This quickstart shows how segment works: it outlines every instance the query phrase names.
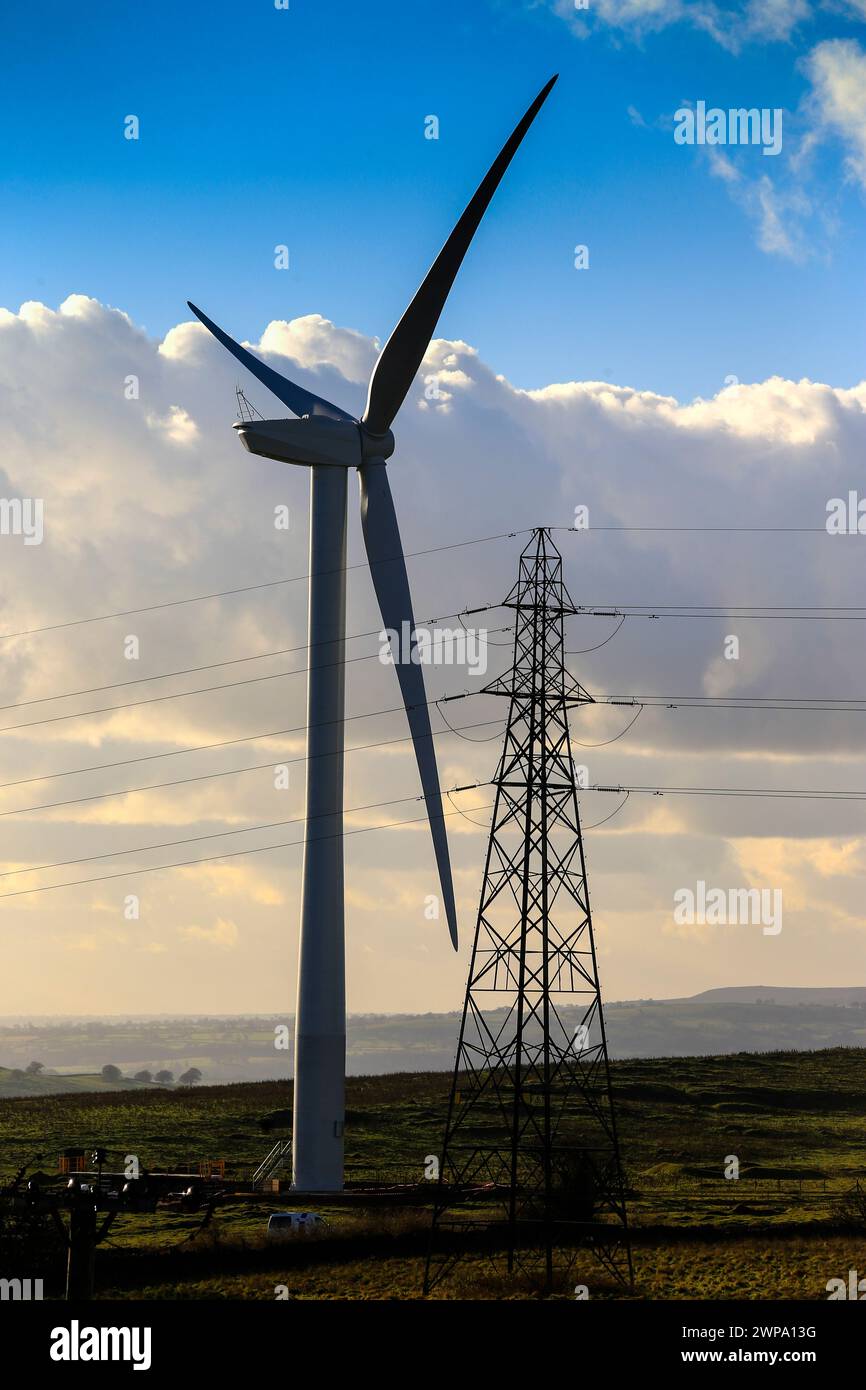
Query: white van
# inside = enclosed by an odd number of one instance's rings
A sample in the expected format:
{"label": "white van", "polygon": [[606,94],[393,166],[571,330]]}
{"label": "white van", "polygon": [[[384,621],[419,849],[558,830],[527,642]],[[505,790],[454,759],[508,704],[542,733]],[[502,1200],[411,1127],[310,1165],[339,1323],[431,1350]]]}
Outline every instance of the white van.
{"label": "white van", "polygon": [[268,1221],[267,1230],[267,1239],[286,1239],[298,1235],[308,1235],[326,1228],[328,1223],[323,1217],[316,1213],[306,1212],[282,1212],[271,1214]]}

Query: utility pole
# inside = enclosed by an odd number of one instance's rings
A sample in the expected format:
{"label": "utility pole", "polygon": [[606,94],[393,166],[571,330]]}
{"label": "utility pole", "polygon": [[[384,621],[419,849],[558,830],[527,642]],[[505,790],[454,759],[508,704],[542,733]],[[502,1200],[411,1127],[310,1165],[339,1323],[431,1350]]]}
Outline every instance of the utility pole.
{"label": "utility pole", "polygon": [[428,1293],[465,1254],[482,1253],[511,1273],[529,1273],[550,1292],[558,1275],[571,1272],[583,1248],[589,1247],[612,1276],[631,1287],[633,1276],[624,1193],[568,720],[569,710],[592,700],[564,666],[564,619],[577,611],[562,580],[562,559],[546,528],[537,528],[520,558],[518,580],[504,604],[516,612],[513,667],[484,690],[510,700],[504,746],[494,782],[495,800],[445,1134],[424,1288]]}
{"label": "utility pole", "polygon": [[87,1200],[86,1194],[80,1194],[78,1200],[71,1206],[69,1220],[66,1296],[66,1301],[89,1301],[93,1298],[94,1282],[95,1252],[97,1241],[97,1210],[95,1200]]}

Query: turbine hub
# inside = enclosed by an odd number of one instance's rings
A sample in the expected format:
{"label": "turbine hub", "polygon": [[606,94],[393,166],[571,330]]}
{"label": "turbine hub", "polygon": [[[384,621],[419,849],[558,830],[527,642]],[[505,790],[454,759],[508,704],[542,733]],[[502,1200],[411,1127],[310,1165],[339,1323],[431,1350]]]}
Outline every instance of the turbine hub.
{"label": "turbine hub", "polygon": [[386,430],[384,434],[374,434],[364,425],[360,423],[361,449],[364,462],[372,458],[388,459],[395,451],[395,441],[394,436],[390,428]]}

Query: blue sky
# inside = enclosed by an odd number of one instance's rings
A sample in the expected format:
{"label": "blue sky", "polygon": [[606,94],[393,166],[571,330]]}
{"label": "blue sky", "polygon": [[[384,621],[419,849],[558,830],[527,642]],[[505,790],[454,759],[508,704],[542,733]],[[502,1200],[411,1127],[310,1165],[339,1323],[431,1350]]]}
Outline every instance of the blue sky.
{"label": "blue sky", "polygon": [[[4,188],[0,243],[0,304],[15,309],[28,298],[56,305],[72,291],[121,307],[156,336],[188,317],[184,301],[191,296],[236,335],[257,339],[268,320],[315,312],[371,335],[386,336],[506,133],[551,71],[562,79],[508,174],[450,300],[440,331],[476,345],[485,360],[519,386],[598,377],[687,398],[715,393],[730,373],[750,382],[776,373],[849,385],[862,378],[865,359],[862,187],[844,171],[845,144],[828,131],[804,175],[791,165],[810,129],[808,54],[826,38],[863,39],[863,27],[842,3],[823,10],[799,0],[765,0],[813,11],[785,42],[735,40],[736,52],[687,18],[652,32],[592,20],[587,37],[576,36],[565,4],[443,0],[435,6],[291,0],[290,7],[210,3],[91,4],[83,14],[58,3],[14,11],[4,19],[7,58],[0,98],[0,160]],[[674,145],[672,112],[699,97],[711,104],[785,108],[786,147],[776,160],[755,149],[732,150],[744,188],[765,176],[798,205],[795,254],[761,250],[755,217],[726,179],[714,176],[706,152]],[[573,269],[572,247],[590,246],[590,270]],[[292,268],[274,270],[273,247],[288,244]],[[140,140],[122,138],[127,114],[141,118]],[[424,140],[424,117],[439,116],[440,140]]]}

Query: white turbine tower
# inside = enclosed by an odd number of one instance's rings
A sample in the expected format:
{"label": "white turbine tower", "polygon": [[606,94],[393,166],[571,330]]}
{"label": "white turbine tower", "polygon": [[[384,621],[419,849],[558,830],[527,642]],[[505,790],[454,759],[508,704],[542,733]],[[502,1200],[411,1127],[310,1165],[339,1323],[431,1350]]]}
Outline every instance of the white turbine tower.
{"label": "white turbine tower", "polygon": [[[377,360],[370,381],[366,410],[360,420],[287,379],[233,340],[192,303],[188,305],[210,332],[299,418],[240,421],[233,425],[245,447],[252,453],[311,469],[308,716],[306,814],[296,1026],[292,1185],[302,1191],[330,1191],[342,1189],[345,1073],[345,987],[343,802],[345,593],[348,469],[359,470],[362,532],[385,629],[414,632],[415,626],[407,572],[385,464],[395,447],[391,426],[415,378],[469,244],[509,163],[555,82],[555,75],[539,93],[493,163]],[[457,948],[457,921],[441,794],[421,665],[395,653],[394,660],[414,746],[435,852],[445,913],[453,945]]]}

